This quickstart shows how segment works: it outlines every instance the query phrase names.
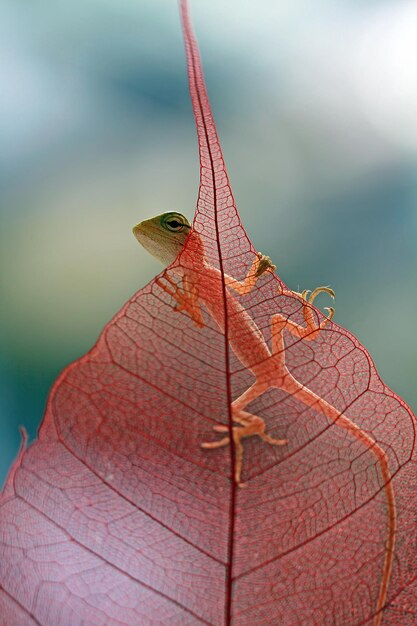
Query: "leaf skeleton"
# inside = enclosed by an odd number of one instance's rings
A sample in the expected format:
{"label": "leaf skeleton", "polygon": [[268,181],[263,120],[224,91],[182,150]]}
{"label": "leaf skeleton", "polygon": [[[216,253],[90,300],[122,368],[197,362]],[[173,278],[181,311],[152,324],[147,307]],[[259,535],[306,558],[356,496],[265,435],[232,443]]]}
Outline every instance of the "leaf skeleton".
{"label": "leaf skeleton", "polygon": [[[254,288],[259,277],[265,272],[273,272],[275,267],[267,256],[257,252],[245,280],[240,281],[222,273],[219,269],[209,264],[206,257],[202,237],[181,213],[168,212],[137,224],[133,229],[134,236],[151,254],[167,265],[172,264],[180,253],[179,264],[173,271],[182,273],[182,286],[175,282],[168,270],[156,280],[159,287],[173,298],[176,303],[174,310],[189,315],[198,327],[205,326],[201,308],[203,304],[223,333],[226,325],[225,311],[227,310],[227,337],[231,348],[244,367],[251,371],[256,379],[249,388],[231,403],[232,421],[238,424],[231,429],[225,425],[214,425],[215,432],[229,433],[219,440],[200,444],[206,449],[216,449],[230,444],[230,429],[235,447],[234,481],[240,486],[244,450],[242,442],[244,438],[256,436],[266,443],[276,446],[286,445],[287,440],[273,438],[265,432],[266,426],[264,419],[245,410],[247,405],[269,389],[276,388],[283,390],[304,404],[320,413],[333,423],[346,431],[365,446],[377,461],[383,482],[387,506],[388,530],[382,577],[373,626],[380,626],[393,564],[396,528],[396,504],[387,455],[376,441],[344,414],[297,380],[286,367],[284,330],[304,341],[314,341],[333,316],[334,308],[328,308],[328,316],[318,325],[315,320],[312,304],[319,293],[325,292],[333,298],[335,293],[328,287],[319,287],[312,292],[304,291],[300,294],[292,291],[285,292],[301,300],[306,326],[301,326],[278,312],[271,317],[271,350],[268,346],[260,330],[231,290],[242,296],[250,292]],[[224,306],[218,304],[225,301]]]}

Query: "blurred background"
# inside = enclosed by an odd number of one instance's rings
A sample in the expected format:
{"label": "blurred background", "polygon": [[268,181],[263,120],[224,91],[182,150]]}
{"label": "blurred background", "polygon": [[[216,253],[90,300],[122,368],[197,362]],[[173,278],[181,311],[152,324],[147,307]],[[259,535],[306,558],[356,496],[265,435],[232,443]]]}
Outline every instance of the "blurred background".
{"label": "blurred background", "polygon": [[[1,230],[0,235],[1,308],[0,407],[0,483],[17,452],[20,438],[17,426],[24,425],[33,439],[41,419],[50,386],[61,370],[91,347],[105,323],[162,268],[135,242],[130,229],[135,222],[167,210],[178,210],[192,217],[198,189],[197,145],[186,79],[185,62],[176,0],[88,0],[23,2],[3,0],[0,5],[1,154],[0,159]],[[294,0],[193,0],[191,4],[193,22],[199,40],[209,92],[237,203],[245,226],[256,247],[273,258],[284,281],[294,290],[329,284],[337,291],[335,321],[352,331],[369,350],[384,381],[417,410],[417,5],[412,1]]]}

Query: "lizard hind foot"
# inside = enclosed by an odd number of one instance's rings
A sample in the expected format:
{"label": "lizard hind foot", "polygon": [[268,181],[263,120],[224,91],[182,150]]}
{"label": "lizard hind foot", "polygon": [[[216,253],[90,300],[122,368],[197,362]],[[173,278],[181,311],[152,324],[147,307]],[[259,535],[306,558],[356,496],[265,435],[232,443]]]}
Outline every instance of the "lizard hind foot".
{"label": "lizard hind foot", "polygon": [[213,430],[217,432],[227,432],[229,431],[229,427],[225,425],[215,425],[214,427],[213,425]]}
{"label": "lizard hind foot", "polygon": [[230,437],[227,436],[220,440],[211,442],[205,442],[201,443],[201,448],[208,449],[214,449],[222,447],[228,445],[230,442]]}
{"label": "lizard hind foot", "polygon": [[[235,456],[234,479],[239,488],[245,486],[241,481],[241,475],[244,451],[242,439],[253,436],[259,436],[264,442],[276,446],[286,445],[289,441],[285,439],[276,439],[265,433],[266,424],[264,420],[258,416],[254,415],[242,410],[234,410],[233,420],[239,422],[241,426],[234,426],[232,430],[235,449]],[[217,441],[209,442],[203,442],[200,446],[204,449],[215,449],[226,446],[230,444],[230,436],[227,436]],[[223,425],[216,425],[212,428],[218,432],[228,432],[230,427]]]}
{"label": "lizard hind foot", "polygon": [[259,436],[262,440],[271,445],[275,445],[279,446],[288,444],[288,440],[286,439],[276,439],[265,433],[261,433],[263,434],[259,434]]}

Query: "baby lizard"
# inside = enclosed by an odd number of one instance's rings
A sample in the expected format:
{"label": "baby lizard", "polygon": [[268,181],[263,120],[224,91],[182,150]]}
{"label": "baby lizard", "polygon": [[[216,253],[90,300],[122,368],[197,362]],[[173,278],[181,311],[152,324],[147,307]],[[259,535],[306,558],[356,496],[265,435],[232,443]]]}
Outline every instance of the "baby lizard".
{"label": "baby lizard", "polygon": [[[169,212],[137,224],[133,229],[134,235],[147,250],[166,265],[172,264],[180,253],[180,264],[171,270],[182,275],[182,289],[167,272],[155,282],[176,301],[175,310],[189,315],[197,326],[204,327],[204,320],[201,309],[202,303],[224,333],[225,327],[225,312],[227,308],[228,340],[231,348],[242,364],[251,371],[255,378],[253,384],[240,396],[231,402],[232,420],[239,425],[232,428],[235,451],[234,480],[240,486],[243,455],[242,438],[258,435],[266,444],[283,445],[288,441],[273,438],[265,432],[266,425],[264,419],[245,410],[248,404],[272,387],[284,390],[306,406],[313,408],[366,446],[378,463],[384,486],[387,508],[388,532],[382,579],[377,604],[374,626],[380,623],[391,573],[395,546],[396,514],[395,497],[386,453],[373,438],[337,409],[298,381],[287,368],[285,360],[284,329],[304,341],[313,341],[333,316],[334,308],[328,308],[329,315],[317,326],[311,305],[317,295],[323,291],[334,297],[333,291],[327,287],[320,287],[313,291],[308,299],[306,291],[301,294],[287,291],[302,302],[305,328],[278,313],[271,317],[271,350],[268,346],[260,330],[230,290],[244,296],[252,290],[261,274],[275,269],[268,257],[257,252],[245,280],[239,281],[222,273],[219,269],[209,264],[206,258],[202,238],[181,213]],[[202,443],[202,447],[209,449],[217,448],[230,444],[229,434],[218,441]],[[224,425],[214,426],[215,431],[229,433],[229,428]],[[223,291],[223,279],[226,287]]]}

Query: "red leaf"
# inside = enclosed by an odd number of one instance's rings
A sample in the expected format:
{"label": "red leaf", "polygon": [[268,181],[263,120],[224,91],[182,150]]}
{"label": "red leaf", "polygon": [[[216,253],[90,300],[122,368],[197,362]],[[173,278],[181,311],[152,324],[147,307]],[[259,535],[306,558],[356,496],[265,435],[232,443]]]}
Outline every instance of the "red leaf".
{"label": "red leaf", "polygon": [[[265,625],[270,624],[409,625],[417,623],[417,538],[415,419],[405,404],[382,383],[367,352],[351,334],[332,323],[312,334],[311,327],[323,322],[323,316],[267,271],[250,294],[235,297],[223,280],[225,274],[242,279],[254,259],[254,251],[239,221],[210,110],[196,45],[191,33],[185,0],[182,5],[190,87],[200,146],[201,182],[194,228],[184,251],[169,272],[181,267],[199,286],[205,326],[197,327],[189,317],[174,310],[172,297],[153,281],[132,298],[104,330],[93,350],[63,372],[53,387],[37,441],[15,461],[2,496],[0,521],[1,623],[6,625],[157,624]],[[213,433],[212,426],[221,423],[232,433],[232,407],[235,419],[250,401],[249,410],[265,420],[268,435],[289,440],[285,446],[273,446],[254,435],[243,441],[243,490],[234,481],[237,445],[204,451],[200,444],[227,436]],[[304,339],[291,334],[290,328],[309,323],[311,331]],[[239,432],[257,422],[241,423]],[[208,266],[203,266],[202,241]],[[253,385],[251,395],[240,396]]]}

